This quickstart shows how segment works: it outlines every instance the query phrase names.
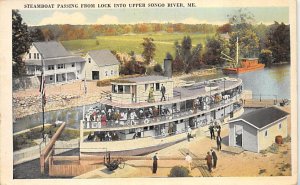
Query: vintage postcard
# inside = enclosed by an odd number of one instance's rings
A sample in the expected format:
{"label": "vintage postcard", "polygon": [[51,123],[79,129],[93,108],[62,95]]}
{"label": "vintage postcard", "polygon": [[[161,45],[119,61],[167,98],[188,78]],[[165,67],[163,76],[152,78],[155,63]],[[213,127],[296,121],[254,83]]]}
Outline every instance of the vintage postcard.
{"label": "vintage postcard", "polygon": [[181,184],[186,183],[207,184],[297,184],[297,73],[296,44],[296,1],[248,1],[226,0],[176,1],[170,0],[90,1],[0,1],[1,17],[1,117],[1,184],[77,183],[82,184],[102,183],[107,184],[121,183],[132,184]]}

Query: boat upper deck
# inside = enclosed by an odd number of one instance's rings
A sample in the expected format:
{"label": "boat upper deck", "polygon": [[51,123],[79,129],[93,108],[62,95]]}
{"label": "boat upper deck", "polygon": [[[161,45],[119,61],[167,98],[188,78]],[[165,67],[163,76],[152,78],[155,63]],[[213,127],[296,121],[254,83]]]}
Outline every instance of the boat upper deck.
{"label": "boat upper deck", "polygon": [[[144,99],[140,101],[133,101],[131,102],[124,96],[117,101],[112,101],[111,96],[101,99],[100,103],[114,107],[125,108],[134,108],[149,107],[153,106],[169,104],[176,103],[197,98],[198,97],[202,97],[209,96],[226,91],[230,90],[242,85],[242,79],[230,78],[226,77],[224,78],[220,78],[192,84],[188,85],[189,86],[175,87],[173,89],[172,96],[166,96],[166,101],[156,101],[150,102]],[[161,93],[153,96],[160,96],[155,99],[161,99]]]}

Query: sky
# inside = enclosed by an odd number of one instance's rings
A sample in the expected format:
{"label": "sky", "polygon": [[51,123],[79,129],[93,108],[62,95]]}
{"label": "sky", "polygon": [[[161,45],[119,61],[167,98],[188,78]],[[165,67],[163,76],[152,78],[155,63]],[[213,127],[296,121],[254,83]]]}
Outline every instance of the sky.
{"label": "sky", "polygon": [[[172,9],[168,8],[145,8],[111,9],[81,9],[73,10],[57,9],[35,10],[20,10],[20,14],[21,14],[25,23],[30,26],[53,24],[124,24],[147,23],[164,23],[168,22],[173,23],[200,24],[204,23],[221,25],[228,22],[228,15],[234,15],[239,8],[237,7],[232,8],[230,7],[204,7],[198,8],[176,8]],[[245,9],[253,14],[257,24],[263,23],[266,24],[271,24],[275,21],[280,22],[284,22],[285,24],[289,24],[289,11],[288,7],[252,7]]]}

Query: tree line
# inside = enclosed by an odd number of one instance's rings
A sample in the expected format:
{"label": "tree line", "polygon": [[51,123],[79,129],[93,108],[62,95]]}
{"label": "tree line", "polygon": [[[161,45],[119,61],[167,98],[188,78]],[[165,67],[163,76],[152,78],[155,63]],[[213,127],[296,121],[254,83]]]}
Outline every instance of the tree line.
{"label": "tree line", "polygon": [[[173,24],[169,23],[163,24],[157,24],[153,23],[149,24],[117,25],[48,25],[36,27],[28,27],[17,10],[13,10],[12,17],[13,64],[13,75],[18,76],[25,73],[24,63],[22,60],[22,55],[29,50],[31,43],[38,41],[61,40],[69,40],[91,38],[103,35],[113,35],[135,33],[146,33],[164,31],[168,33],[179,32],[183,32],[187,35],[183,37],[181,42],[175,41],[174,45],[175,55],[173,56],[168,52],[165,57],[172,60],[173,72],[189,72],[193,69],[198,69],[206,65],[212,65],[223,66],[230,65],[230,61],[225,61],[222,56],[224,54],[231,57],[234,61],[236,53],[236,42],[239,42],[239,58],[248,57],[259,57],[260,61],[268,66],[274,63],[286,62],[290,63],[290,26],[283,23],[274,22],[274,24],[268,26],[263,24],[253,24],[254,20],[253,16],[250,12],[240,9],[234,14],[228,16],[228,23],[220,26],[205,24],[194,25],[184,24]],[[129,53],[130,59],[122,62],[121,73],[125,74],[146,73],[147,67],[153,60],[156,48],[153,38],[149,37],[145,37],[141,45],[145,48],[142,54],[143,62],[136,60],[136,55],[133,51]],[[204,47],[200,44],[193,47],[189,33],[198,33],[200,34],[215,33],[215,35],[207,38]],[[162,70],[160,65],[156,64],[152,69],[159,73]],[[113,51],[119,60],[117,52]]]}
{"label": "tree line", "polygon": [[39,29],[43,33],[46,40],[59,40],[64,41],[68,40],[85,39],[93,39],[99,36],[112,36],[128,34],[135,34],[156,33],[160,32],[173,33],[195,33],[204,34],[213,33],[217,31],[218,26],[209,24],[200,24],[196,25],[177,23],[178,24],[168,23],[141,23],[137,24],[129,24],[107,25],[99,25],[101,24],[93,25],[71,25],[67,24],[61,25],[55,25],[33,26],[28,29],[33,30]]}

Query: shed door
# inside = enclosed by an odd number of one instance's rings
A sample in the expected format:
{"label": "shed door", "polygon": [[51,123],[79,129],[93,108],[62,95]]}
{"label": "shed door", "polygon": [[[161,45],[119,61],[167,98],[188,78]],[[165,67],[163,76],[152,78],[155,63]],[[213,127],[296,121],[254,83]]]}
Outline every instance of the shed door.
{"label": "shed door", "polygon": [[241,147],[242,147],[243,135],[243,127],[240,125],[235,125],[235,145]]}
{"label": "shed door", "polygon": [[92,71],[92,80],[99,80],[99,71]]}

